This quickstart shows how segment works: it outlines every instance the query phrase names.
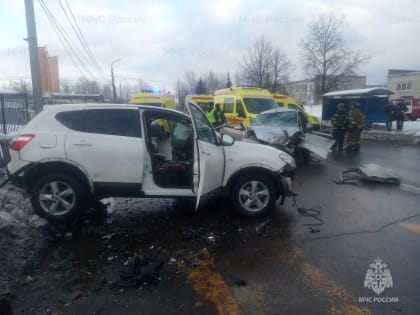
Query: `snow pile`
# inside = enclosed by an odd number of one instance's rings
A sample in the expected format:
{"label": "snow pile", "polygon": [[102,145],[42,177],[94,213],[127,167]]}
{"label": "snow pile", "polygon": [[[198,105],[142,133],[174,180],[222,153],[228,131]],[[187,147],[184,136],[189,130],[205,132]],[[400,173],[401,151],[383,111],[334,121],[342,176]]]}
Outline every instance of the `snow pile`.
{"label": "snow pile", "polygon": [[[12,186],[7,185],[0,190],[0,250],[2,254],[0,256],[0,294],[9,291],[10,284],[17,280],[17,278],[43,245],[44,238],[41,232],[41,228],[47,225],[47,221],[33,214],[29,200],[22,191]],[[6,178],[2,177],[0,179],[1,183]]]}
{"label": "snow pile", "polygon": [[[405,121],[403,126],[403,130],[397,132],[400,134],[413,135],[411,136],[419,137],[420,135],[420,118],[419,120],[413,121]],[[313,105],[305,105],[305,111],[312,115],[313,115],[321,120],[322,114],[322,104],[317,104]],[[380,126],[385,130],[385,123],[375,123],[375,125]],[[393,130],[397,129],[396,128],[396,123],[394,120],[393,125]]]}

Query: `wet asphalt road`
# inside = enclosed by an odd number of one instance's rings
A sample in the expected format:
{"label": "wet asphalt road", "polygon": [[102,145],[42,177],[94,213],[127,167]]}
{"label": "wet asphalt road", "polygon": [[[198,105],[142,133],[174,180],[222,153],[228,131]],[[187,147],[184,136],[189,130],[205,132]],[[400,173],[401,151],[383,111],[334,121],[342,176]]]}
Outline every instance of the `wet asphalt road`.
{"label": "wet asphalt road", "polygon": [[[301,167],[296,174],[295,189],[299,194],[295,206],[290,199],[285,205],[277,205],[275,211],[267,217],[251,220],[230,214],[220,202],[208,200],[198,213],[193,213],[189,206],[172,200],[165,201],[129,199],[117,199],[112,207],[116,210],[105,223],[88,222],[72,229],[72,237],[55,240],[27,273],[32,279],[23,283],[12,303],[16,314],[314,314],[419,314],[420,308],[420,205],[419,148],[365,143],[359,155],[344,153],[331,154],[328,160]],[[150,261],[164,262],[155,283],[144,285],[135,284],[114,288],[121,274],[121,268],[136,251],[144,254],[148,250],[155,251]],[[400,186],[360,183],[337,185],[338,173],[348,167],[358,167],[364,163],[376,163],[395,170],[403,180]],[[385,288],[379,295],[364,286],[365,275],[369,267],[377,258],[386,263],[392,277],[392,287]],[[318,219],[301,215],[297,208],[304,209],[311,214],[319,211]]]}

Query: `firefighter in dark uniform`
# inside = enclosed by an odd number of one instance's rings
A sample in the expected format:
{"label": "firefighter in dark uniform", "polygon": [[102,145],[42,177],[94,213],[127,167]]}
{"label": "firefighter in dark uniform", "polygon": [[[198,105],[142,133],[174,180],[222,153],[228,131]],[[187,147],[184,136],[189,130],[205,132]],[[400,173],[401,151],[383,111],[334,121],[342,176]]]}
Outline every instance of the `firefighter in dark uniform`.
{"label": "firefighter in dark uniform", "polygon": [[333,128],[333,136],[335,140],[335,142],[333,146],[333,150],[337,147],[339,151],[343,151],[343,147],[345,134],[347,129],[348,118],[346,113],[345,110],[345,106],[343,103],[339,103],[337,107],[337,110],[333,117],[332,117],[331,121]]}
{"label": "firefighter in dark uniform", "polygon": [[404,117],[406,111],[407,113],[408,109],[406,103],[401,100],[402,101],[399,101],[396,107],[395,114],[396,124],[397,126],[397,130],[400,131],[403,129]]}
{"label": "firefighter in dark uniform", "polygon": [[387,116],[386,127],[388,131],[391,131],[392,129],[392,123],[395,118],[396,108],[396,107],[393,102],[394,101],[389,101],[389,102],[385,110],[385,112]]}
{"label": "firefighter in dark uniform", "polygon": [[365,124],[365,116],[360,109],[360,105],[356,102],[352,102],[350,111],[348,115],[348,125],[347,130],[348,134],[347,139],[347,144],[346,151],[353,152],[357,152],[360,150],[361,134]]}

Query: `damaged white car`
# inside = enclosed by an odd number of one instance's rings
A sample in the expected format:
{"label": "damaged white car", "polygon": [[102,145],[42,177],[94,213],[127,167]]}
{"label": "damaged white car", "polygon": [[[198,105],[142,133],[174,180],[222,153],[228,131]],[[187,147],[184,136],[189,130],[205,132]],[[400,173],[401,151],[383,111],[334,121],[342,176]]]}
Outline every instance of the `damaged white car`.
{"label": "damaged white car", "polygon": [[197,204],[203,195],[219,189],[227,192],[235,208],[242,214],[253,217],[266,213],[272,209],[276,200],[292,194],[291,185],[296,162],[290,155],[274,148],[254,143],[236,142],[230,136],[217,134],[204,113],[196,104],[188,103],[189,115],[169,109],[138,105],[104,104],[73,104],[48,106],[23,128],[10,143],[11,159],[7,166],[10,178],[27,189],[31,195],[32,206],[37,214],[50,220],[65,221],[80,215],[91,201],[107,197],[127,196],[134,197],[179,197],[196,198]]}
{"label": "damaged white car", "polygon": [[323,136],[319,133],[312,133],[311,126],[304,114],[296,110],[284,108],[275,109],[263,112],[258,115],[249,128],[245,128],[244,140],[248,142],[256,142],[270,145],[280,149],[292,155],[295,159],[297,164],[300,165],[307,163],[310,159],[310,154],[313,153],[317,156],[326,159],[329,152],[335,141],[327,136]]}

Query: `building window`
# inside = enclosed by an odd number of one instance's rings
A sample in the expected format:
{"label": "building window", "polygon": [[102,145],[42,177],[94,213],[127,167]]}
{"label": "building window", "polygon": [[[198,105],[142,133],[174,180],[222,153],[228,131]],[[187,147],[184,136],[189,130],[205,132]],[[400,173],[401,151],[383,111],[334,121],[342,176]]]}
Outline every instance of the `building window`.
{"label": "building window", "polygon": [[407,91],[411,90],[412,86],[412,83],[410,82],[401,82],[403,83],[398,83],[397,86],[397,91]]}

